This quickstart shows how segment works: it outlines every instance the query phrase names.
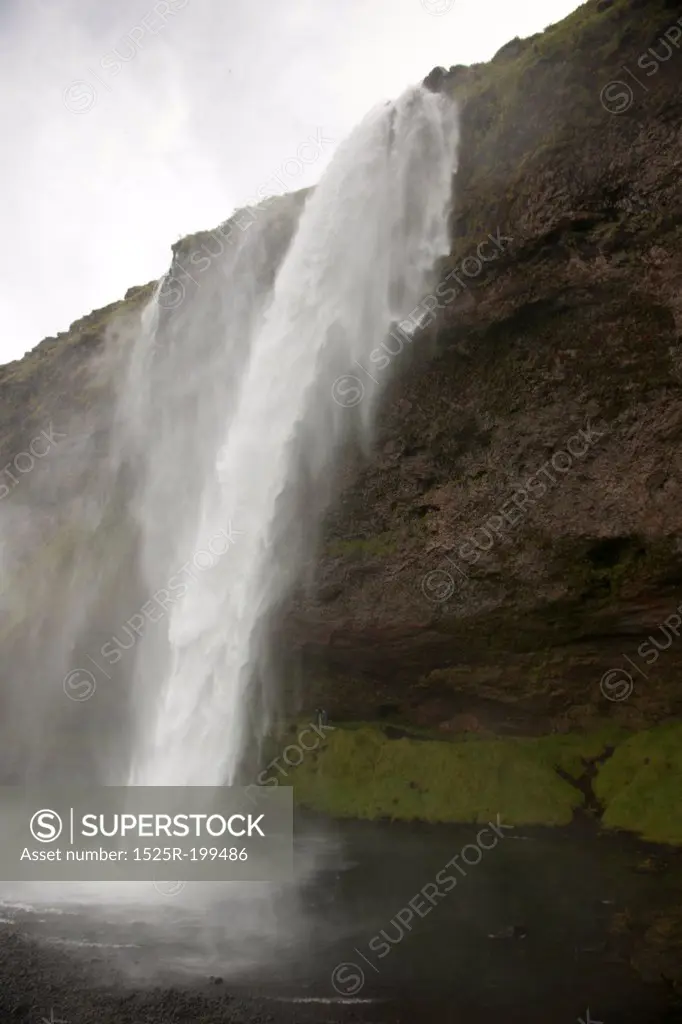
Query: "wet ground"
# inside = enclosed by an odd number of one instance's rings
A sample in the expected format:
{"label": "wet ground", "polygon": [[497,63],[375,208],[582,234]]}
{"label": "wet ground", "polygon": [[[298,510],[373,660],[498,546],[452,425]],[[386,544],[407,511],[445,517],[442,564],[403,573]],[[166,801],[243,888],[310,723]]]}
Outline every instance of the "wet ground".
{"label": "wet ground", "polygon": [[369,1021],[553,1022],[608,1024],[682,1022],[671,991],[665,984],[645,984],[629,966],[627,949],[612,928],[613,916],[661,900],[662,884],[659,872],[634,870],[648,856],[645,847],[623,837],[599,834],[593,828],[492,830],[480,837],[480,827],[420,826],[356,822],[341,824],[306,823],[300,830],[297,849],[298,881],[290,887],[201,883],[184,886],[142,884],[113,888],[3,886],[0,902],[0,1023],[38,1024],[62,1021],[72,1024],[213,1024],[218,1022]]}

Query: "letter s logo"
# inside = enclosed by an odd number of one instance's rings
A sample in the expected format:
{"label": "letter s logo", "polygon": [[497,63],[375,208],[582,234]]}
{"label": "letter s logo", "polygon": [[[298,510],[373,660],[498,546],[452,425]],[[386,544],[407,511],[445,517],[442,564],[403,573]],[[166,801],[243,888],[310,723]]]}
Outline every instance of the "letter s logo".
{"label": "letter s logo", "polygon": [[31,833],[36,840],[43,843],[51,842],[58,838],[62,831],[63,826],[61,818],[56,812],[49,809],[42,809],[34,814],[30,821],[30,829]]}

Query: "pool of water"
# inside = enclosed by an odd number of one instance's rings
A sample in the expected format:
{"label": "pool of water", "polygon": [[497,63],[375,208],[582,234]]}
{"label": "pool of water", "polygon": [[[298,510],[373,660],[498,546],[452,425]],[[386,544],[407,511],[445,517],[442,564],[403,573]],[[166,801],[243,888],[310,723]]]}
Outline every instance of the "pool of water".
{"label": "pool of water", "polygon": [[0,894],[0,918],[42,944],[87,960],[94,972],[128,986],[219,984],[282,1002],[309,1002],[324,1005],[407,1005],[441,1010],[436,1019],[503,1020],[588,1022],[587,1009],[593,1021],[654,1020],[663,994],[637,979],[609,926],[614,914],[656,899],[661,879],[632,870],[643,852],[636,842],[586,829],[489,829],[481,835],[481,826],[436,826],[359,822],[335,823],[300,820],[297,832],[297,879],[290,885],[208,883],[113,886],[5,886]]}

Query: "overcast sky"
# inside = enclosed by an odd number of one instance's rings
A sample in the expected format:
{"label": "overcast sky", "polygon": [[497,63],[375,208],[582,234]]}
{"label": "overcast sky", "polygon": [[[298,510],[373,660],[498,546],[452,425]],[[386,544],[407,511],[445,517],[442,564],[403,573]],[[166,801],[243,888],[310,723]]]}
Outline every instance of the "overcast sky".
{"label": "overcast sky", "polygon": [[[0,362],[8,362],[86,313],[121,298],[128,287],[159,277],[168,266],[171,245],[179,236],[216,225],[261,189],[275,193],[316,182],[338,143],[377,101],[394,97],[434,67],[487,60],[509,39],[542,30],[580,5],[572,0],[196,0],[0,0],[0,116],[5,155],[0,169],[3,239],[0,261]],[[303,172],[297,153],[308,162]]]}

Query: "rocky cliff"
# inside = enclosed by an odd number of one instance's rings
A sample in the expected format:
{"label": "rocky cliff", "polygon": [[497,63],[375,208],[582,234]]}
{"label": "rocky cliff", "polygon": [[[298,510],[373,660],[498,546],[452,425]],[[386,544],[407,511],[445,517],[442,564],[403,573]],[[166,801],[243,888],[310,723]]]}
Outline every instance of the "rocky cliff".
{"label": "rocky cliff", "polygon": [[[682,25],[677,0],[589,0],[565,21],[530,39],[511,41],[489,64],[433,70],[425,84],[454,97],[461,109],[461,158],[453,184],[452,250],[434,290],[359,372],[353,387],[329,396],[340,404],[357,404],[376,385],[384,385],[372,452],[347,449],[336,473],[336,497],[324,523],[319,548],[283,616],[280,652],[303,712],[326,707],[335,729],[299,761],[275,758],[265,772],[283,772],[303,802],[332,814],[475,821],[497,814],[519,824],[567,824],[577,811],[656,841],[682,844],[682,724],[682,423]],[[11,641],[11,606],[46,580],[45,559],[63,557],[61,534],[68,532],[72,484],[105,449],[112,369],[155,286],[154,281],[46,340],[24,359],[0,368],[0,499],[8,497],[45,454],[45,435],[73,468],[36,508],[46,516],[45,543],[19,581],[5,572],[0,638]],[[634,936],[633,960],[646,976],[665,977],[682,991],[679,960],[682,881],[676,872],[647,918],[624,917],[613,926]],[[215,250],[229,222],[216,232],[192,236],[174,247],[175,262]],[[162,304],[172,308],[178,283],[172,278]],[[288,243],[287,217],[282,217],[282,252]],[[1,508],[20,515],[22,498]],[[303,202],[302,192],[281,203]]]}
{"label": "rocky cliff", "polygon": [[314,588],[298,595],[297,636],[305,663],[320,682],[316,698],[341,717],[392,715],[426,725],[517,733],[562,730],[605,716],[621,725],[638,727],[682,711],[680,620],[682,462],[678,451],[682,428],[682,201],[679,188],[682,159],[682,33],[677,5],[661,0],[603,0],[587,4],[540,36],[507,44],[488,65],[434,70],[425,81],[459,100],[462,111],[461,163],[455,181],[452,255],[442,268],[441,284],[412,317],[424,324],[414,344],[396,330],[383,363],[358,370],[358,395],[383,372],[389,380],[371,461],[349,452],[343,467],[339,497],[328,520]]}

